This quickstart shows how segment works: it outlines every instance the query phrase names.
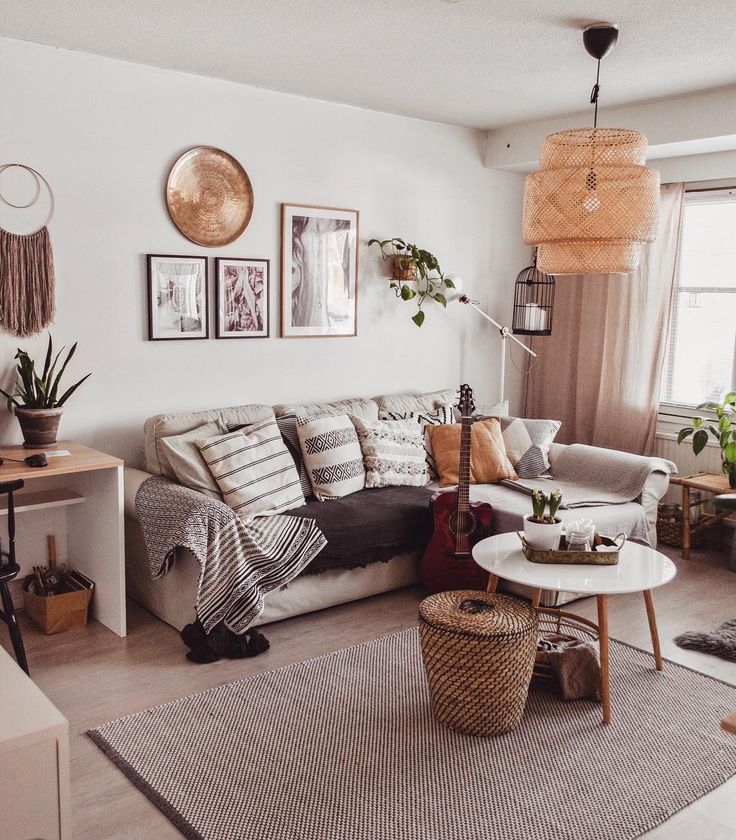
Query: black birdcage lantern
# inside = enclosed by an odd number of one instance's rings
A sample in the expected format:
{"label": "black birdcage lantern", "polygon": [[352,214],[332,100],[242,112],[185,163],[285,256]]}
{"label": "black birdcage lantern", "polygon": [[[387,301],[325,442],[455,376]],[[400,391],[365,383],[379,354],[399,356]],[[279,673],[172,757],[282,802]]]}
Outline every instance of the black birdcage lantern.
{"label": "black birdcage lantern", "polygon": [[536,335],[540,336],[551,335],[555,286],[555,280],[553,276],[542,272],[536,267],[536,252],[534,264],[524,269],[518,274],[515,284],[512,330],[513,334],[524,335]]}

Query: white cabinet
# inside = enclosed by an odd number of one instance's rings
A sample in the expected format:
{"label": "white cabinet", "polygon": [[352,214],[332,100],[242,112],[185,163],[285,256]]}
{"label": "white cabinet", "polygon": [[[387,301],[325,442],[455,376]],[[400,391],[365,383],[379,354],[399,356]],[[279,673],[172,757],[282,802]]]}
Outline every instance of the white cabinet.
{"label": "white cabinet", "polygon": [[69,723],[4,649],[0,647],[0,839],[5,840],[67,840],[71,839],[69,772]]}

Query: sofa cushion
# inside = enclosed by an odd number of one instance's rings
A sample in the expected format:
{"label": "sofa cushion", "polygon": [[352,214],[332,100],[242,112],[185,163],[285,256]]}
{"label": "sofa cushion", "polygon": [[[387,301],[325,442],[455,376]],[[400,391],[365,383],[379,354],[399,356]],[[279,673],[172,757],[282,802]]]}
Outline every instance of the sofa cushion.
{"label": "sofa cushion", "polygon": [[[471,427],[471,457],[470,480],[473,484],[493,483],[505,479],[515,479],[516,474],[506,452],[498,418],[474,422]],[[458,480],[461,432],[461,424],[428,426],[427,430],[432,440],[432,448],[440,476],[442,486],[456,485]]]}
{"label": "sofa cushion", "polygon": [[199,426],[195,429],[185,433],[161,438],[160,445],[165,455],[168,464],[173,471],[178,483],[191,489],[199,491],[212,498],[222,499],[222,494],[196,444],[197,439],[213,437],[226,431],[218,421]]}
{"label": "sofa cushion", "polygon": [[429,472],[431,479],[436,479],[438,475],[437,466],[433,455],[430,435],[427,431],[427,427],[431,425],[450,424],[455,423],[455,413],[452,404],[448,403],[432,409],[418,409],[414,411],[390,411],[386,409],[380,409],[379,416],[381,420],[388,420],[411,419],[417,422],[423,430],[424,438],[424,445]]}
{"label": "sofa cushion", "polygon": [[397,554],[423,550],[432,534],[433,522],[429,504],[434,491],[426,487],[389,487],[363,490],[324,505],[315,501],[289,511],[287,515],[314,518],[327,539],[327,544],[302,574],[315,574],[337,568],[347,569],[365,566],[375,562],[386,562]]}
{"label": "sofa cushion", "polygon": [[314,493],[318,500],[325,500],[339,498],[363,489],[365,485],[365,473],[362,453],[355,428],[350,418],[344,413],[322,415],[315,417],[297,417],[297,431],[304,460]]}
{"label": "sofa cushion", "polygon": [[305,500],[301,491],[298,473],[274,419],[249,427],[247,431],[231,432],[196,441],[199,449],[222,493],[223,500],[241,518],[247,520],[258,514],[282,513],[286,510],[303,505]]}
{"label": "sofa cushion", "polygon": [[[306,499],[312,498],[314,495],[302,454],[297,431],[297,417],[292,413],[275,418],[285,444],[294,461],[299,476],[302,493]],[[249,426],[242,424],[234,424],[227,427],[227,431],[237,431],[241,430],[247,432]]]}
{"label": "sofa cushion", "polygon": [[378,407],[374,400],[366,398],[352,398],[332,402],[297,404],[282,404],[274,406],[274,411],[277,417],[289,414],[295,414],[302,417],[312,417],[327,414],[344,413],[372,421],[378,420]]}
{"label": "sofa cushion", "polygon": [[[516,471],[519,478],[538,478],[550,468],[549,449],[561,425],[561,421],[540,419],[529,419],[510,417],[499,417],[507,453]],[[483,419],[484,415],[476,415],[476,419]]]}
{"label": "sofa cushion", "polygon": [[146,471],[156,475],[161,474],[176,481],[175,474],[168,462],[160,444],[161,438],[182,434],[209,422],[220,422],[224,428],[234,424],[249,424],[275,417],[271,406],[256,404],[246,405],[195,412],[186,412],[157,415],[148,419],[144,426],[144,454]]}
{"label": "sofa cushion", "polygon": [[373,423],[357,418],[352,418],[358,435],[363,456],[366,475],[365,486],[369,488],[374,487],[401,486],[423,486],[429,483],[429,473],[424,446],[424,434],[418,423],[414,419],[389,421],[377,421]]}
{"label": "sofa cushion", "polygon": [[450,388],[416,395],[412,394],[406,394],[382,395],[374,398],[378,406],[379,412],[389,412],[404,415],[424,411],[430,411],[439,406],[443,406],[447,404],[453,404],[457,402],[457,389]]}

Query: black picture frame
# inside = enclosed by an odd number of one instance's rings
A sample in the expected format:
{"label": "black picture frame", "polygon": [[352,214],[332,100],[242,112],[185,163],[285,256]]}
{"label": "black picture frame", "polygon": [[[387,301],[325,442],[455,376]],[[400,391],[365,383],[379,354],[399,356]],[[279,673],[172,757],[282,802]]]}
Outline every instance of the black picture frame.
{"label": "black picture frame", "polygon": [[[210,339],[209,324],[209,289],[208,260],[207,256],[191,255],[178,255],[146,254],[147,272],[147,287],[148,335],[150,341],[189,340]],[[193,319],[179,313],[182,326],[178,333],[175,329],[164,329],[161,323],[160,311],[162,307],[162,302],[154,303],[154,297],[160,290],[160,283],[156,282],[157,273],[161,273],[158,266],[175,265],[177,262],[197,264],[202,282],[201,288],[197,295],[201,316],[197,319],[201,325],[199,329],[190,329],[185,326],[185,319],[191,322]],[[173,301],[172,310],[176,305],[175,294],[167,297]]]}
{"label": "black picture frame", "polygon": [[[271,290],[270,271],[270,260],[262,258],[230,257],[216,257],[215,262],[215,333],[217,339],[257,339],[270,337],[270,294]],[[225,284],[224,272],[229,265],[263,272],[263,302],[261,314],[262,329],[253,330],[236,330],[228,329],[225,324],[224,299]],[[255,291],[251,285],[251,292]]]}

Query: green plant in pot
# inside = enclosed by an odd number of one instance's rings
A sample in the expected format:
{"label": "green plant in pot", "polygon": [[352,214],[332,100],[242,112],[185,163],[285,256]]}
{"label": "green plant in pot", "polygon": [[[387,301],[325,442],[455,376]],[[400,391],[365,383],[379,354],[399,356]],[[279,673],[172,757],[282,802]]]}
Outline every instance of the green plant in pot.
{"label": "green plant in pot", "polygon": [[77,348],[77,342],[73,345],[59,365],[64,348],[54,355],[52,339],[50,335],[42,373],[37,372],[35,364],[26,351],[18,349],[15,358],[17,362],[15,392],[11,394],[0,388],[0,394],[6,397],[8,410],[13,411],[18,419],[24,438],[24,445],[29,448],[42,448],[56,444],[58,428],[64,405],[80,386],[91,374],[87,375],[64,391],[60,391],[61,381],[67,367]]}
{"label": "green plant in pot", "polygon": [[562,532],[562,520],[556,515],[562,501],[560,489],[556,489],[548,496],[539,490],[532,491],[532,513],[524,516],[524,536],[527,543],[530,547],[540,550],[555,550],[559,548]]}
{"label": "green plant in pot", "polygon": [[710,411],[716,414],[716,420],[715,424],[700,416],[693,417],[692,425],[682,428],[678,435],[678,444],[690,439],[694,454],[699,455],[705,447],[710,437],[717,441],[720,447],[723,472],[728,475],[730,487],[736,489],[736,390],[726,394],[721,403],[707,402],[698,405],[697,409]]}
{"label": "green plant in pot", "polygon": [[[437,258],[430,252],[400,238],[395,237],[383,241],[372,239],[368,241],[369,246],[375,245],[379,247],[384,260],[392,260],[392,278],[389,286],[395,293],[396,297],[404,301],[414,300],[418,310],[411,319],[420,328],[425,321],[424,303],[429,299],[434,300],[446,309],[447,304],[446,291],[455,287],[452,279],[442,272]],[[408,283],[417,284],[414,289]]]}

